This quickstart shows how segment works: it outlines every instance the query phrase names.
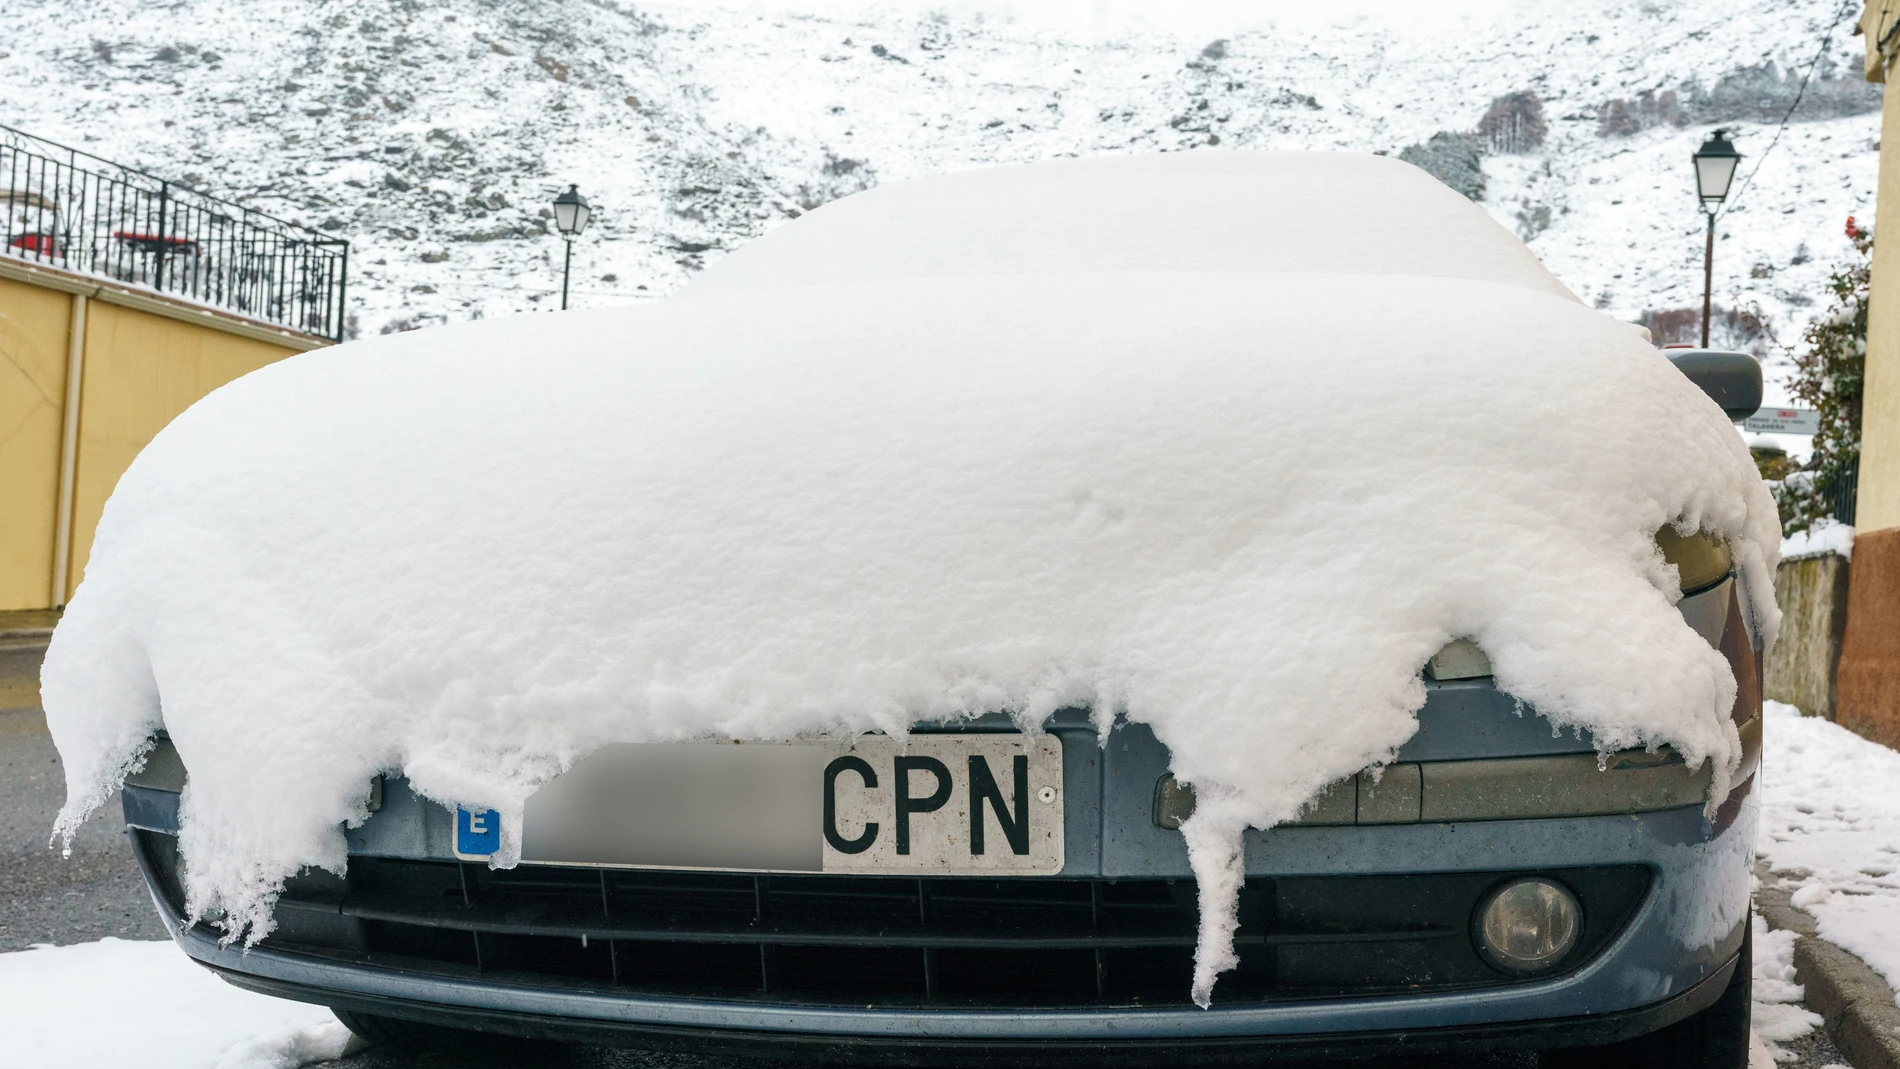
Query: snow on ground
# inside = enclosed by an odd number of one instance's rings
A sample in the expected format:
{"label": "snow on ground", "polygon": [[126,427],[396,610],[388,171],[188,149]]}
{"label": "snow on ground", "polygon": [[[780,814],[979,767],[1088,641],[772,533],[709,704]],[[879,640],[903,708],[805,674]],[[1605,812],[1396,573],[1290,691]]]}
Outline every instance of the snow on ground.
{"label": "snow on ground", "polygon": [[1779,1044],[1808,1034],[1824,1022],[1819,1015],[1799,1004],[1804,994],[1804,986],[1796,982],[1793,954],[1796,933],[1784,930],[1771,930],[1759,915],[1753,919],[1753,1005],[1751,1026],[1756,1044],[1771,1058],[1786,1059]]}
{"label": "snow on ground", "polygon": [[1792,705],[1764,702],[1766,715],[1760,853],[1793,893],[1792,904],[1815,916],[1819,936],[1858,955],[1900,991],[1900,753],[1864,739],[1826,720],[1802,716]]}
{"label": "snow on ground", "polygon": [[[43,674],[44,707],[68,777],[66,829],[102,801],[162,723],[191,772],[180,835],[191,907],[263,932],[280,881],[305,864],[344,867],[343,822],[361,818],[369,779],[394,770],[433,799],[501,810],[508,862],[527,795],[593,747],[610,742],[905,730],[911,720],[1009,709],[1028,727],[1065,705],[1150,723],[1200,800],[1185,830],[1204,901],[1198,997],[1229,958],[1243,827],[1278,824],[1326,784],[1388,759],[1416,729],[1421,665],[1451,638],[1476,638],[1505,690],[1611,749],[1664,742],[1714,766],[1717,798],[1739,757],[1730,668],[1677,614],[1678,580],[1653,543],[1667,522],[1730,540],[1768,637],[1779,521],[1752,460],[1723,413],[1628,326],[1569,299],[1483,212],[1411,166],[1372,156],[1210,153],[1062,161],[877,191],[869,200],[917,261],[850,284],[801,286],[795,258],[780,285],[558,317],[517,317],[369,340],[287,359],[219,389],[178,418],[137,457],[107,504],[84,580],[52,639]],[[1109,227],[1203,243],[1226,271],[1145,271],[1109,261],[1051,267],[1041,250],[1087,248]],[[1374,188],[1406,226],[1367,223],[1340,237],[1332,274],[1298,274],[1304,235],[1346,189]],[[1037,242],[987,243],[988,263],[929,278],[937,248],[1032,200],[1045,205]],[[799,221],[815,250],[838,208]],[[1083,197],[1031,196],[1069,174]],[[1376,273],[1427,258],[1438,277]],[[1208,215],[1179,214],[1202,190]]]}
{"label": "snow on ground", "polygon": [[285,1069],[342,1056],[350,1035],[327,1009],[239,990],[193,962],[170,941],[128,941],[109,937],[97,942],[0,954],[0,1064],[24,1067],[138,1067],[142,1069]]}

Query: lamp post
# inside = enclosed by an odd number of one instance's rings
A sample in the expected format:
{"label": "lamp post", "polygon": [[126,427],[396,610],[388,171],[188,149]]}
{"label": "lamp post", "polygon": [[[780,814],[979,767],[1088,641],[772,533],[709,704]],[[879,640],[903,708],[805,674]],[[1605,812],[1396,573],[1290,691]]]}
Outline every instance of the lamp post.
{"label": "lamp post", "polygon": [[578,194],[576,185],[570,184],[569,188],[554,199],[553,205],[556,227],[563,236],[566,246],[564,262],[561,310],[567,310],[573,239],[585,229],[591,217],[591,206]]}
{"label": "lamp post", "polygon": [[1726,198],[1741,156],[1725,136],[1725,130],[1717,128],[1691,157],[1695,167],[1698,196],[1707,221],[1707,232],[1705,248],[1705,284],[1701,336],[1701,346],[1706,349],[1709,344],[1711,311],[1712,263],[1716,217]]}

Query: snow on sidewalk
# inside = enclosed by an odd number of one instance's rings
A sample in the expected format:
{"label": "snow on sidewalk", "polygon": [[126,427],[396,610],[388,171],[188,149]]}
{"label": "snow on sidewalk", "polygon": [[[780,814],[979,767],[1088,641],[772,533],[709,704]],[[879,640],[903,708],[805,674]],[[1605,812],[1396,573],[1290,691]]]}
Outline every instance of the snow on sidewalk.
{"label": "snow on sidewalk", "polygon": [[40,945],[26,951],[0,954],[0,1064],[12,1066],[138,1066],[142,1069],[288,1069],[341,1056],[350,1035],[326,1008],[254,994],[229,985],[193,962],[170,941],[128,941],[109,937],[96,942],[59,947]]}
{"label": "snow on sidewalk", "polygon": [[[1819,936],[1861,957],[1897,989],[1900,984],[1900,754],[1822,719],[1802,716],[1795,706],[1767,700],[1761,799],[1762,822],[1758,851],[1785,888],[1793,888],[1792,904],[1815,917]],[[1759,917],[1755,919],[1754,1027],[1759,1049],[1750,1066],[1757,1069],[1764,1054],[1785,1057],[1776,1044],[1801,1037],[1821,1023],[1819,1016],[1797,1004],[1803,994],[1792,964],[1794,932],[1770,931]]]}
{"label": "snow on sidewalk", "polygon": [[1753,995],[1750,1069],[1770,1069],[1778,1061],[1792,1060],[1795,1055],[1783,1051],[1779,1044],[1806,1036],[1823,1023],[1823,1017],[1799,1004],[1805,993],[1804,986],[1796,982],[1793,954],[1796,933],[1784,930],[1771,930],[1760,916],[1752,917],[1753,933]]}
{"label": "snow on sidewalk", "polygon": [[1827,720],[1802,716],[1794,706],[1766,701],[1760,854],[1793,893],[1792,904],[1815,917],[1820,937],[1857,955],[1900,990],[1900,752],[1866,740]]}

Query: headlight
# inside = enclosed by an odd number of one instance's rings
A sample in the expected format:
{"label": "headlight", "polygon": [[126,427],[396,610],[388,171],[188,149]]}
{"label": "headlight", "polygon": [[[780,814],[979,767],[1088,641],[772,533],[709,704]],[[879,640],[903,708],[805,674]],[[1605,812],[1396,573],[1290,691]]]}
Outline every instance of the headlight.
{"label": "headlight", "polygon": [[1683,536],[1670,526],[1665,526],[1657,532],[1656,541],[1666,561],[1677,566],[1682,592],[1690,593],[1712,586],[1727,576],[1732,567],[1732,557],[1726,544],[1704,533]]}
{"label": "headlight", "polygon": [[1539,876],[1511,880],[1493,889],[1479,905],[1475,923],[1474,939],[1488,962],[1505,971],[1522,975],[1545,971],[1560,963],[1577,944],[1581,928],[1581,909],[1574,895],[1559,883]]}
{"label": "headlight", "polygon": [[[1707,534],[1680,535],[1672,526],[1665,526],[1657,532],[1656,542],[1666,561],[1678,568],[1681,591],[1685,594],[1700,592],[1715,585],[1728,576],[1733,566],[1732,554],[1726,544]],[[1453,640],[1430,658],[1424,670],[1432,680],[1447,681],[1487,677],[1493,674],[1487,655],[1471,639]]]}

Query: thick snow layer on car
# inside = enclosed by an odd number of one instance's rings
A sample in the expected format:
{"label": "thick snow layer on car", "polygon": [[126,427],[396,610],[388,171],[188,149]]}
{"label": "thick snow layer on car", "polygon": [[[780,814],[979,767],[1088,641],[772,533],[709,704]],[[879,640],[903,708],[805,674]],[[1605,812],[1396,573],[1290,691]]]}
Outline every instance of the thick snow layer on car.
{"label": "thick snow layer on car", "polygon": [[1732,539],[1761,633],[1772,639],[1776,509],[1723,413],[1629,328],[1553,292],[1484,280],[1396,275],[1117,271],[918,278],[701,296],[632,309],[496,320],[359,342],[291,358],[221,388],[176,420],[134,461],[107,504],[83,583],[51,641],[43,701],[69,776],[64,832],[105,798],[163,725],[190,771],[180,833],[190,910],[257,936],[284,877],[307,865],[344,868],[343,824],[362,818],[370,777],[398,770],[429,797],[503,813],[502,865],[514,861],[524,799],[552,776],[604,742],[902,731],[915,719],[1008,710],[1027,728],[1065,705],[1151,724],[1201,804],[1184,829],[1204,904],[1196,997],[1229,965],[1242,831],[1286,820],[1324,784],[1388,759],[1415,730],[1423,662],[1449,639],[1471,636],[1489,653],[1500,687],[1609,748],[1668,743],[1715,766],[1718,798],[1738,758],[1729,667],[1675,612],[1677,581],[1652,539],[1665,523]]}
{"label": "thick snow layer on car", "polygon": [[1523,244],[1476,205],[1409,162],[1359,153],[1203,151],[1190,160],[1178,155],[1105,156],[938,175],[876,188],[823,205],[796,226],[782,227],[738,249],[680,292],[683,297],[792,286],[970,275],[1167,270],[1375,274],[1476,279],[1523,286],[1575,299]]}

